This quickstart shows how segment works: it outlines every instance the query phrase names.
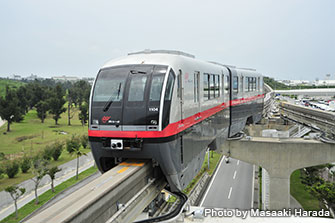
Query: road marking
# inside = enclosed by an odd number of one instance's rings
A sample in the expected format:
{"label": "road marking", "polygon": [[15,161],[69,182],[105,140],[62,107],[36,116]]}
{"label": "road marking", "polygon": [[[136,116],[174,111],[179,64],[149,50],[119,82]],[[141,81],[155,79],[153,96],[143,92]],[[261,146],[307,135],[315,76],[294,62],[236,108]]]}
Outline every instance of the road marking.
{"label": "road marking", "polygon": [[213,176],[209,185],[207,188],[207,189],[204,196],[203,197],[201,201],[199,206],[202,207],[202,206],[209,191],[213,183],[218,171],[219,171],[220,168],[223,160],[224,160],[225,156],[224,155],[221,159],[221,160],[218,167],[217,167],[216,171]]}
{"label": "road marking", "polygon": [[118,171],[117,172],[117,173],[121,173],[127,170],[128,169],[130,168],[128,167],[124,167]]}
{"label": "road marking", "polygon": [[118,165],[123,166],[139,166],[140,167],[144,165],[146,163],[142,162],[138,162],[130,161],[126,161],[121,163]]}
{"label": "road marking", "polygon": [[237,163],[238,166],[240,161],[240,160],[238,160]]}
{"label": "road marking", "polygon": [[231,194],[232,190],[232,187],[230,187],[229,196],[228,194],[228,199],[230,199]]}
{"label": "road marking", "polygon": [[251,208],[253,208],[254,200],[254,187],[255,173],[255,165],[253,165],[253,169],[252,182],[252,187],[251,185],[252,191],[251,204]]}
{"label": "road marking", "polygon": [[237,171],[235,170],[233,178],[234,180],[236,177],[236,175]]}

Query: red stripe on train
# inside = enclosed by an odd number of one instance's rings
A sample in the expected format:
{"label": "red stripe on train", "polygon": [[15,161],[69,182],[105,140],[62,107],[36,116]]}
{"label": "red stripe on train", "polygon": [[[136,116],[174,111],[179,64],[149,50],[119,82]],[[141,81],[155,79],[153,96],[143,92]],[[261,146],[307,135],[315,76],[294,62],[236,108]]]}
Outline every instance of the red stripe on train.
{"label": "red stripe on train", "polygon": [[253,97],[237,99],[233,100],[228,104],[224,103],[196,114],[174,123],[169,124],[164,130],[160,131],[118,131],[96,130],[88,130],[88,135],[92,137],[103,137],[126,138],[160,138],[172,136],[192,126],[193,125],[198,123],[211,116],[224,109],[229,107],[229,105],[233,106],[248,102],[254,100],[259,99],[264,97],[264,94],[260,95],[254,96]]}

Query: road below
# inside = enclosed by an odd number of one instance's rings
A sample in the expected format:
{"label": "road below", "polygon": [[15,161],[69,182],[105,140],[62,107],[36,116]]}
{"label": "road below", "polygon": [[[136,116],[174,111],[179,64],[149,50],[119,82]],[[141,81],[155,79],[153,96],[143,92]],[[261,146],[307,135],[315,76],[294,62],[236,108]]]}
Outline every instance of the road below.
{"label": "road below", "polygon": [[253,175],[253,165],[234,159],[230,159],[230,163],[226,163],[223,161],[221,161],[216,172],[213,177],[200,203],[200,207],[219,208],[226,208],[233,209],[237,208],[243,210],[251,209],[253,197]]}

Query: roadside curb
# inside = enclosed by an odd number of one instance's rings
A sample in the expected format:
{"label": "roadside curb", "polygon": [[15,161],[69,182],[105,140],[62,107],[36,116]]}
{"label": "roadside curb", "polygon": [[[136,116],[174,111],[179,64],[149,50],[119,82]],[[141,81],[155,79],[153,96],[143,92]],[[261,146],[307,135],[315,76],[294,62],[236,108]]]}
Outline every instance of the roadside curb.
{"label": "roadside curb", "polygon": [[[206,171],[201,178],[197,183],[196,185],[192,190],[189,197],[194,196],[193,194],[196,190],[200,192],[196,195],[195,200],[193,197],[193,205],[191,202],[191,205],[196,206],[198,206],[209,184],[212,179],[212,178],[215,174],[218,169],[219,164],[223,158],[224,156],[222,155],[218,161],[216,166],[211,176],[207,174],[209,173]],[[200,181],[203,180],[202,184],[200,186]],[[197,187],[201,187],[199,189],[199,191]],[[203,176],[207,176],[206,178]]]}

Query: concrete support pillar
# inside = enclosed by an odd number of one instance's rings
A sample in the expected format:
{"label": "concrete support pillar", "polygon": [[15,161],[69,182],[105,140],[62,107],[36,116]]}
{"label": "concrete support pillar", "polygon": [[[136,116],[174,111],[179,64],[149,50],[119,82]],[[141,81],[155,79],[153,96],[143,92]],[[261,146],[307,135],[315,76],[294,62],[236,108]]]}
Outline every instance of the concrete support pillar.
{"label": "concrete support pillar", "polygon": [[290,206],[290,176],[274,176],[270,174],[269,173],[270,180],[270,184],[269,191],[270,189],[269,197],[270,201],[269,208],[271,210],[281,210],[285,208],[289,208]]}

